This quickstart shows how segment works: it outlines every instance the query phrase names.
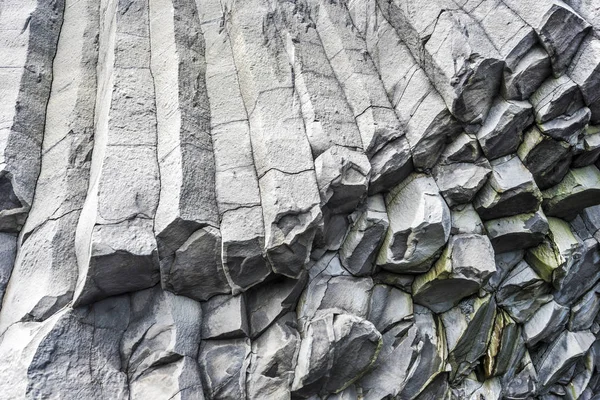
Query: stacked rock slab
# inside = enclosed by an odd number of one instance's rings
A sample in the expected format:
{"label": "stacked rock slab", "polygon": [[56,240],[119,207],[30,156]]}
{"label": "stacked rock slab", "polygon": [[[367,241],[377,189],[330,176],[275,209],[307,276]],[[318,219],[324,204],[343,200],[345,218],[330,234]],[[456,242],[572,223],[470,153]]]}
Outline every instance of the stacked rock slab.
{"label": "stacked rock slab", "polygon": [[380,400],[473,399],[592,399],[600,397],[600,4],[599,0],[5,0],[0,3],[0,339],[0,400],[38,399],[217,400],[241,399]]}

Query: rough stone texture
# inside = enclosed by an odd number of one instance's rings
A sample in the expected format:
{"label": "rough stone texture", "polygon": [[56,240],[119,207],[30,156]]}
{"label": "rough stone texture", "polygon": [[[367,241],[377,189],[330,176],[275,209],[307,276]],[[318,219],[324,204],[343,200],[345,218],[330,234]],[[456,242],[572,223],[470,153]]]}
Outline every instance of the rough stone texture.
{"label": "rough stone texture", "polygon": [[449,238],[451,223],[450,213],[446,203],[440,194],[438,187],[431,177],[421,174],[413,174],[402,184],[392,189],[385,198],[389,221],[389,226],[377,260],[377,264],[390,271],[400,273],[422,273],[427,271]]}
{"label": "rough stone texture", "polygon": [[301,399],[320,400],[594,400],[600,395],[600,0],[4,0],[0,2],[0,388],[0,399],[133,400]]}

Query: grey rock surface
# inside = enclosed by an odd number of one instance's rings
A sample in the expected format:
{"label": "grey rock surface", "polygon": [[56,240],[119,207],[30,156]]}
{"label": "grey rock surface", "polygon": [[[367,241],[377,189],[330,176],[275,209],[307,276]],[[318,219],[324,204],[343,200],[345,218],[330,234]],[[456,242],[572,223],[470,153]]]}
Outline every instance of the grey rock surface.
{"label": "grey rock surface", "polygon": [[600,0],[0,0],[0,383],[0,400],[42,399],[137,400],[439,400],[595,400],[600,391]]}

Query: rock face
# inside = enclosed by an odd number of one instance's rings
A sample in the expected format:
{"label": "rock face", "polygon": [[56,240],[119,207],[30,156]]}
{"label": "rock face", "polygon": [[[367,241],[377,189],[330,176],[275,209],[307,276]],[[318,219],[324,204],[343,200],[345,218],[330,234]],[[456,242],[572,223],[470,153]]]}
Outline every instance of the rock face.
{"label": "rock face", "polygon": [[270,399],[277,400],[600,399],[600,0],[5,0],[0,2],[0,378],[0,400],[41,399],[191,400]]}

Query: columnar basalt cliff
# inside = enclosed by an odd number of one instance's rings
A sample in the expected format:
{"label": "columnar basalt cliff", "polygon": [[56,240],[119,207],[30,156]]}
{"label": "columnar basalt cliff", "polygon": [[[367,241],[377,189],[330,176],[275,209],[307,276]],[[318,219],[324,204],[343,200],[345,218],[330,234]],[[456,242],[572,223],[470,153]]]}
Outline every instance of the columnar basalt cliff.
{"label": "columnar basalt cliff", "polygon": [[39,399],[215,400],[222,399],[401,400],[600,399],[600,0],[61,0],[0,0],[0,400]]}

